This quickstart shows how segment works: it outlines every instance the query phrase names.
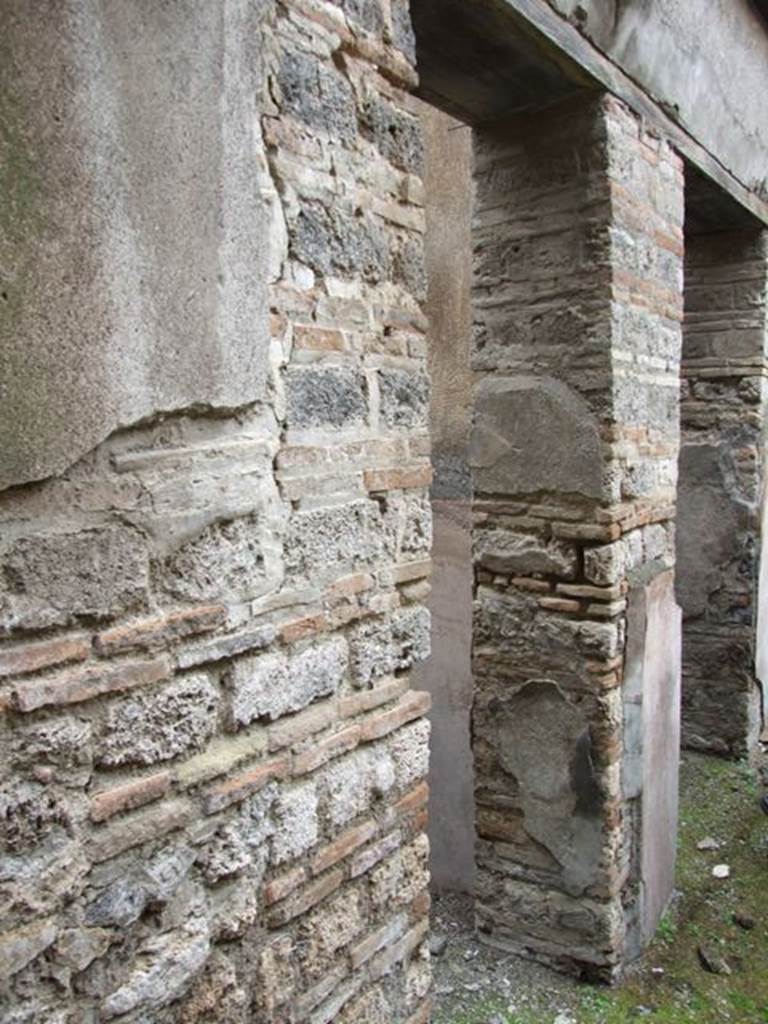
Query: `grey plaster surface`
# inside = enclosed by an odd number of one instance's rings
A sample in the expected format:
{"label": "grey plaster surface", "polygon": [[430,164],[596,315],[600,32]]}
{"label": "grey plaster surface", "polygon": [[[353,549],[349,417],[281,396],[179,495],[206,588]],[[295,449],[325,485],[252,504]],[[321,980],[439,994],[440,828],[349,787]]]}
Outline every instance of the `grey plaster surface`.
{"label": "grey plaster surface", "polygon": [[758,14],[750,0],[546,0],[553,7],[568,17],[597,47],[623,69],[747,187],[768,193],[766,154],[768,150],[768,118],[764,115],[768,90],[768,22]]}
{"label": "grey plaster surface", "polygon": [[3,4],[0,13],[0,181],[3,193],[0,238],[0,488],[60,472],[116,429],[165,411],[189,407],[238,407],[264,396],[267,352],[266,293],[268,206],[260,191],[257,105],[261,81],[259,34],[261,0],[233,0],[220,4],[64,0],[60,3]]}

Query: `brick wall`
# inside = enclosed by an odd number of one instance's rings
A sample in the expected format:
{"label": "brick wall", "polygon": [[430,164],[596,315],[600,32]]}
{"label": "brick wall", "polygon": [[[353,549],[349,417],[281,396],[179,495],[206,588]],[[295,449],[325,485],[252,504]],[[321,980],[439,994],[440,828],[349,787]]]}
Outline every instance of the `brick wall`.
{"label": "brick wall", "polygon": [[269,402],[217,414],[202,406],[119,431],[58,477],[5,492],[0,503],[0,693],[3,769],[0,791],[0,1003],[5,1021],[219,1022],[422,1022],[428,1019],[426,783],[428,698],[409,689],[408,669],[428,654],[430,520],[420,131],[403,92],[414,83],[413,48],[405,3],[293,1],[260,6],[265,81],[254,154],[254,182],[270,219],[271,337]]}
{"label": "brick wall", "polygon": [[[589,976],[612,977],[647,939],[671,890],[675,841],[653,849],[654,834],[675,833],[677,755],[675,606],[671,593],[682,285],[682,179],[679,159],[614,99],[599,98],[564,105],[477,132],[473,367],[477,377],[473,434],[475,603],[473,731],[477,798],[478,924],[490,942]],[[647,773],[651,748],[666,788],[649,801]],[[666,625],[647,628],[659,604],[667,609]],[[669,652],[655,667],[648,656],[654,647]]]}
{"label": "brick wall", "polygon": [[761,725],[762,703],[756,673],[761,516],[763,498],[766,391],[766,282],[768,278],[765,237],[759,230],[690,236],[686,241],[685,324],[683,358],[682,445],[679,470],[678,592],[684,613],[683,685],[683,740],[688,747],[744,757],[755,745]]}

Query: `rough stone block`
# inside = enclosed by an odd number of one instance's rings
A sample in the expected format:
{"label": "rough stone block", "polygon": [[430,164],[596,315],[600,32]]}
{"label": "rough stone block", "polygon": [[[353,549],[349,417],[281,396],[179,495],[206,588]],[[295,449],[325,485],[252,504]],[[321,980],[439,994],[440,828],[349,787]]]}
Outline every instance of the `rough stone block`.
{"label": "rough stone block", "polygon": [[105,723],[97,748],[97,762],[101,765],[111,767],[128,764],[148,765],[200,750],[215,731],[219,699],[218,692],[206,674],[193,674],[178,678],[168,685],[156,690],[114,702],[107,709]]}
{"label": "rough stone block", "polygon": [[352,629],[350,637],[351,666],[355,685],[364,686],[371,684],[375,679],[409,667],[429,656],[431,639],[430,630],[430,617],[428,609],[420,606],[397,611],[390,619],[365,621]]}
{"label": "rough stone block", "polygon": [[261,515],[253,514],[242,518],[216,521],[164,560],[159,569],[160,584],[168,593],[180,598],[197,601],[223,598],[243,600],[260,593],[266,573],[263,552],[265,525]]}
{"label": "rough stone block", "polygon": [[272,840],[272,861],[277,865],[293,859],[312,847],[319,839],[318,798],[314,782],[308,782],[283,791],[276,802],[274,809],[275,821],[275,830]]}
{"label": "rough stone block", "polygon": [[473,556],[476,564],[494,573],[514,575],[545,574],[567,579],[575,578],[578,566],[576,546],[554,539],[544,539],[537,535],[515,533],[505,529],[477,531]]}
{"label": "rough stone block", "polygon": [[387,280],[391,270],[391,256],[388,236],[384,228],[369,215],[357,216],[353,211],[343,207],[328,208],[317,201],[308,201],[303,204],[290,235],[291,251],[294,257],[323,277],[334,276],[345,278],[361,276],[365,281],[374,284]]}
{"label": "rough stone block", "polygon": [[383,549],[380,509],[375,502],[362,500],[343,505],[294,514],[290,521],[285,544],[286,568],[288,572],[306,577],[352,569],[377,557]]}
{"label": "rough stone block", "polygon": [[304,966],[310,976],[317,976],[328,969],[338,951],[352,942],[363,928],[363,911],[359,894],[355,890],[341,892],[326,903],[323,907],[307,917],[302,924],[301,930],[303,941],[302,945]]}
{"label": "rough stone block", "polygon": [[[304,705],[300,703],[295,707],[291,707],[297,696],[290,697],[286,692],[288,659],[283,654],[268,654],[260,656],[240,658],[235,662],[230,673],[231,699],[231,720],[235,727],[245,726],[264,715],[274,719],[289,710],[296,710]],[[310,702],[311,696],[303,703]]]}
{"label": "rough stone block", "polygon": [[53,944],[57,935],[57,929],[54,921],[49,919],[28,925],[12,931],[3,933],[0,937],[0,981],[6,981],[18,972]]}
{"label": "rough stone block", "polygon": [[[574,494],[589,498],[600,498],[603,493],[603,456],[597,421],[582,397],[562,383],[551,378],[521,376],[484,378],[477,390],[470,456],[476,491],[496,494],[523,495],[539,493]],[[546,459],[541,457],[540,436],[541,423],[546,423],[549,441]]]}
{"label": "rough stone block", "polygon": [[378,370],[378,380],[380,396],[380,415],[383,423],[390,428],[406,427],[413,429],[427,426],[428,418],[429,394],[429,384],[427,376],[423,372],[392,368]]}
{"label": "rough stone block", "polygon": [[354,97],[351,86],[345,76],[334,68],[327,66],[315,57],[301,52],[293,52],[284,54],[279,71],[278,78],[284,110],[314,129],[325,132],[336,140],[349,144],[354,141],[357,129]]}
{"label": "rough stone block", "polygon": [[148,557],[145,541],[138,532],[126,528],[109,527],[76,533],[40,535],[19,539],[12,544],[2,559],[3,573],[10,612],[6,622],[11,626],[17,623],[27,628],[64,624],[80,617],[107,618],[122,612],[141,609],[146,605],[148,582]]}
{"label": "rough stone block", "polygon": [[429,766],[429,747],[430,725],[428,719],[421,719],[397,731],[390,739],[388,745],[390,755],[394,763],[396,785],[401,789],[406,788],[426,776]]}
{"label": "rough stone block", "polygon": [[365,104],[361,116],[362,129],[384,156],[397,168],[417,175],[421,173],[424,155],[422,133],[418,119],[379,96],[371,96]]}
{"label": "rough stone block", "polygon": [[290,368],[286,374],[286,384],[288,407],[288,424],[290,428],[327,427],[342,428],[361,424],[367,416],[366,383],[364,374],[352,368],[319,366],[315,367]]}
{"label": "rough stone block", "polygon": [[152,944],[150,955],[143,961],[137,961],[136,965],[122,985],[103,1000],[101,1008],[102,1020],[110,1020],[137,1009],[156,1010],[179,998],[188,988],[204,965],[210,951],[210,938],[203,922],[193,921],[185,928],[158,936]]}

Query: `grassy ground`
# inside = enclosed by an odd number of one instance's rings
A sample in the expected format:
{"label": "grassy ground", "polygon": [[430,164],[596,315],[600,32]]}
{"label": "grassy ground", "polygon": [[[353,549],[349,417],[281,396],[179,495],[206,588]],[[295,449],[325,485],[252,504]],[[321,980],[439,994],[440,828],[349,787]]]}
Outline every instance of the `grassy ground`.
{"label": "grassy ground", "polygon": [[[478,947],[469,931],[441,922],[450,938],[446,952],[436,960],[436,1010],[433,1024],[626,1024],[646,1019],[654,1024],[768,1024],[768,820],[759,807],[760,784],[755,772],[746,766],[687,754],[682,765],[681,808],[676,897],[645,957],[621,985],[611,989],[580,985],[555,976],[545,969],[498,956]],[[703,968],[698,950],[703,947],[712,960],[723,962],[727,973],[711,973]],[[720,881],[711,875],[715,864],[728,864],[731,877]],[[708,838],[718,841],[717,849],[699,850],[697,844]],[[750,930],[735,922],[734,915],[751,918],[755,925]]]}

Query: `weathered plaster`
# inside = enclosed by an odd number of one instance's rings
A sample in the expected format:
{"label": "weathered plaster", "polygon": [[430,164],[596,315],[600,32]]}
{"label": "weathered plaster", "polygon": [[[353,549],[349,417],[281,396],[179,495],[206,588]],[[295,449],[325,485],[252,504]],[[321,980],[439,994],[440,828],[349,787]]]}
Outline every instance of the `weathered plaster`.
{"label": "weathered plaster", "polygon": [[0,221],[0,488],[62,471],[111,432],[161,412],[194,406],[235,407],[260,399],[264,394],[267,351],[265,304],[268,212],[257,174],[260,149],[256,103],[260,91],[259,4],[238,0],[219,5],[185,3],[172,8],[146,1],[130,4],[67,1],[61,4],[5,5],[0,16],[3,167],[6,215]]}

